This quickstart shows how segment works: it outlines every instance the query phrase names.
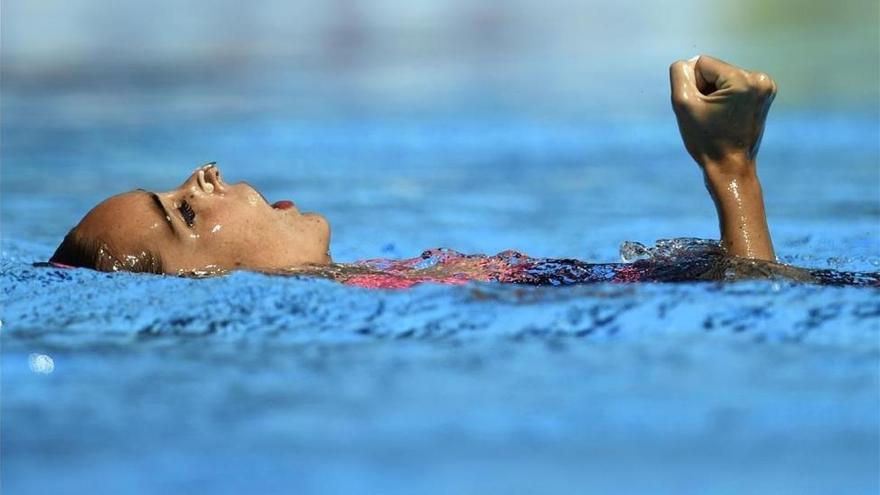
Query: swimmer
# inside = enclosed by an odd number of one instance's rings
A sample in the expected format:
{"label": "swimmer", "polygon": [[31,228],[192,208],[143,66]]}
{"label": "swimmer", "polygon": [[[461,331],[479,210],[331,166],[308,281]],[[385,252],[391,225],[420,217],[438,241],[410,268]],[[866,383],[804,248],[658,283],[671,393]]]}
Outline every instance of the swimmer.
{"label": "swimmer", "polygon": [[670,73],[672,105],[686,150],[703,171],[705,184],[717,209],[721,244],[687,260],[668,263],[591,264],[576,260],[532,258],[510,250],[494,256],[465,255],[449,250],[426,251],[421,257],[402,260],[371,260],[347,264],[333,263],[329,254],[330,228],[328,221],[317,213],[302,213],[292,201],[269,202],[247,182],[229,183],[223,180],[219,167],[214,162],[198,168],[176,189],[165,192],[138,190],[116,195],[97,205],[68,233],[49,262],[56,267],[82,267],[105,271],[123,271],[196,276],[239,270],[324,276],[353,285],[372,287],[407,287],[419,282],[462,283],[473,280],[536,284],[558,284],[603,281],[674,281],[777,276],[788,279],[818,281],[822,271],[809,271],[777,264],[767,221],[756,162],[766,117],[778,88],[766,73],[747,71],[707,55],[672,63]]}

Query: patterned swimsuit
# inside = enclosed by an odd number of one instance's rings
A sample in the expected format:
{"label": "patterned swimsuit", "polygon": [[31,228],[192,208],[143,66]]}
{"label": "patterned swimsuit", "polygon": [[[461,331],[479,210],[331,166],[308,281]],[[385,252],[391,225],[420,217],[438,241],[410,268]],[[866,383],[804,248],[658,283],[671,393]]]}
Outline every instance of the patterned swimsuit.
{"label": "patterned swimsuit", "polygon": [[671,282],[736,280],[747,279],[775,279],[831,285],[848,285],[880,287],[880,274],[826,270],[809,270],[775,263],[727,257],[717,244],[711,241],[676,245],[675,249],[658,250],[641,259],[628,263],[589,263],[574,259],[534,258],[515,251],[504,251],[495,255],[466,255],[447,248],[431,249],[414,258],[402,259],[373,259],[356,262],[335,273],[333,278],[347,285],[369,288],[407,288],[421,283],[464,284],[473,281],[555,286],[592,283]]}

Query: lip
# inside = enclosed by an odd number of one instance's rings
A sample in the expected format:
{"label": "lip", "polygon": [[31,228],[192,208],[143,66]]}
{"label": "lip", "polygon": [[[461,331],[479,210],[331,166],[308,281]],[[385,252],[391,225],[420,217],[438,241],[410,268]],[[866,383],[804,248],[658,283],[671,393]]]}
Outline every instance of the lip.
{"label": "lip", "polygon": [[295,204],[289,200],[279,200],[272,204],[272,208],[280,210],[286,210],[294,208]]}

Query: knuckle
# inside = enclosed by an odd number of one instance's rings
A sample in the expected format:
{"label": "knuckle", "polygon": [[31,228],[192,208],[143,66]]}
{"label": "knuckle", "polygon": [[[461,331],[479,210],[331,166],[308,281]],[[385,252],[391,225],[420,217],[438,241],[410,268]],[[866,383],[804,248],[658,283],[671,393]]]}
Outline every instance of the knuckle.
{"label": "knuckle", "polygon": [[775,95],[777,86],[775,82],[768,74],[761,72],[757,72],[752,75],[750,85],[755,93],[761,96],[766,96]]}
{"label": "knuckle", "polygon": [[689,101],[687,97],[681,92],[674,92],[671,97],[672,105],[678,108],[684,108],[688,106]]}
{"label": "knuckle", "polygon": [[742,69],[736,67],[732,67],[722,75],[723,77],[731,81],[738,82],[747,82],[749,79],[749,73]]}

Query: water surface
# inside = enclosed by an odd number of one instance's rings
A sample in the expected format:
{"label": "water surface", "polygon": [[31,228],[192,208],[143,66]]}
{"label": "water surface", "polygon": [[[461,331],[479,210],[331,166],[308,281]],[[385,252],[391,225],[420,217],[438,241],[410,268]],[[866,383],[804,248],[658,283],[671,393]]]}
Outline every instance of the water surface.
{"label": "water surface", "polygon": [[[322,280],[243,273],[203,280],[39,268],[66,232],[91,206],[111,193],[140,187],[159,190],[174,187],[197,165],[217,159],[229,180],[248,180],[273,200],[287,198],[326,215],[334,226],[333,255],[338,262],[381,257],[410,257],[437,245],[477,254],[516,249],[535,256],[617,262],[620,242],[687,236],[713,238],[718,228],[698,171],[683,151],[670,110],[635,117],[601,112],[552,117],[467,104],[435,102],[433,112],[343,111],[301,105],[303,81],[251,86],[231,76],[207,88],[200,77],[166,84],[134,74],[117,80],[89,77],[40,84],[3,77],[1,286],[2,292],[2,482],[8,493],[409,493],[614,492],[687,493],[876,493],[880,402],[880,301],[877,290],[765,282],[526,287],[479,284],[456,286],[423,285],[407,291],[369,291]],[[759,166],[780,260],[808,267],[863,271],[880,270],[880,197],[878,193],[878,122],[870,113],[805,111],[771,113]],[[226,90],[266,103],[244,108],[224,106]]]}

